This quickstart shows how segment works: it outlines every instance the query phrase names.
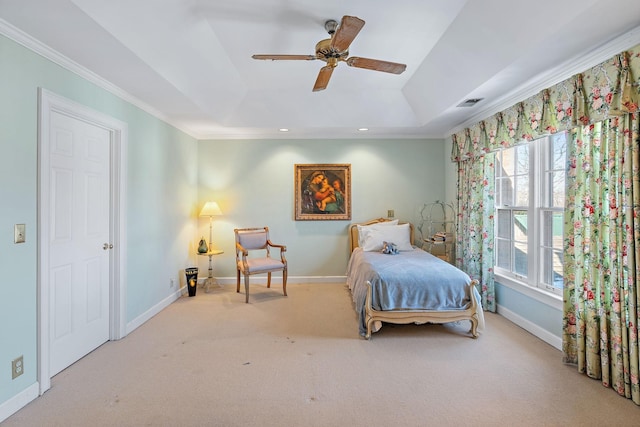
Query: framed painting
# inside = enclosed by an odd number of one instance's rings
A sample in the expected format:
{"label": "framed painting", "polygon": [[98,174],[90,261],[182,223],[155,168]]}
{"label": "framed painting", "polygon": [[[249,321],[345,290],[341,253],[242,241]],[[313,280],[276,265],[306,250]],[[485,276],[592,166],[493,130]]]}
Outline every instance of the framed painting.
{"label": "framed painting", "polygon": [[296,164],[294,174],[295,220],[351,220],[351,164]]}

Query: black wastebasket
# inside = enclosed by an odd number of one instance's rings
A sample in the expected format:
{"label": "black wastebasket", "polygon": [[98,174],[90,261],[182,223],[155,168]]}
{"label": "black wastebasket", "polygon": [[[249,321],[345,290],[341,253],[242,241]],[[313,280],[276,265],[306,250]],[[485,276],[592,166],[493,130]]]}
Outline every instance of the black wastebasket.
{"label": "black wastebasket", "polygon": [[198,267],[190,267],[185,269],[186,279],[188,291],[188,297],[192,297],[196,295],[197,282],[198,276]]}

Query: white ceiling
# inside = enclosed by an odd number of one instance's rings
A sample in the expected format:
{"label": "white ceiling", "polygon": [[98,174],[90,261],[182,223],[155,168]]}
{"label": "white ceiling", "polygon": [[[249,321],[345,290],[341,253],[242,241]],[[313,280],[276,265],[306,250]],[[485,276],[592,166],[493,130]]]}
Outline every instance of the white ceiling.
{"label": "white ceiling", "polygon": [[[466,123],[493,113],[515,94],[523,94],[544,78],[554,79],[549,70],[570,59],[584,56],[623,34],[636,34],[640,25],[640,1],[636,0],[399,0],[25,0],[0,0],[0,17],[8,27],[28,35],[130,95],[142,107],[197,138],[440,138]],[[330,18],[339,21],[343,15],[354,15],[367,22],[350,47],[350,55],[406,63],[408,68],[401,76],[351,67],[340,62],[325,92],[311,91],[323,61],[259,61],[251,58],[251,54],[314,54],[315,43],[328,37],[323,23]],[[455,107],[467,98],[485,98],[473,108]],[[369,132],[357,132],[360,127],[369,127]],[[289,133],[278,132],[278,128],[289,128]]]}

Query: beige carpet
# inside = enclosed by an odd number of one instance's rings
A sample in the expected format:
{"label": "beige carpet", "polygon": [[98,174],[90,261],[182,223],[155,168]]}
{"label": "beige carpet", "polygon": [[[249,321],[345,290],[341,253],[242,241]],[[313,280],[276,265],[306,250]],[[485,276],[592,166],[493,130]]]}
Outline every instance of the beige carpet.
{"label": "beige carpet", "polygon": [[183,297],[121,341],[107,343],[52,379],[52,389],[3,422],[2,426],[286,426],[625,426],[640,425],[640,408],[599,383],[577,373],[574,367],[562,365],[560,352],[500,316],[486,313],[486,332],[476,340],[467,337],[468,321],[455,325],[385,325],[369,342],[358,336],[356,317],[347,287],[340,284],[289,284],[287,297],[283,297],[278,283],[268,289],[263,285],[252,285],[251,304],[244,304],[244,294],[236,294],[234,285],[206,294],[199,288],[196,298]]}

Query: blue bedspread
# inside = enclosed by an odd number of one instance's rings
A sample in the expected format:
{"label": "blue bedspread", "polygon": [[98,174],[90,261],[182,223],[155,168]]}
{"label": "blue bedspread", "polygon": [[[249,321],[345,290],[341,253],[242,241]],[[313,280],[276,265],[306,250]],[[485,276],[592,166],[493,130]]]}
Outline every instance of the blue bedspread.
{"label": "blue bedspread", "polygon": [[372,285],[372,309],[379,310],[419,309],[426,310],[462,310],[468,308],[470,304],[469,285],[471,281],[470,277],[458,268],[420,249],[400,253],[396,255],[389,255],[378,252],[365,252],[360,248],[356,248],[352,254],[347,267],[347,283],[352,292],[352,296],[359,319],[359,329],[361,336],[366,334],[365,303],[368,280]]}

